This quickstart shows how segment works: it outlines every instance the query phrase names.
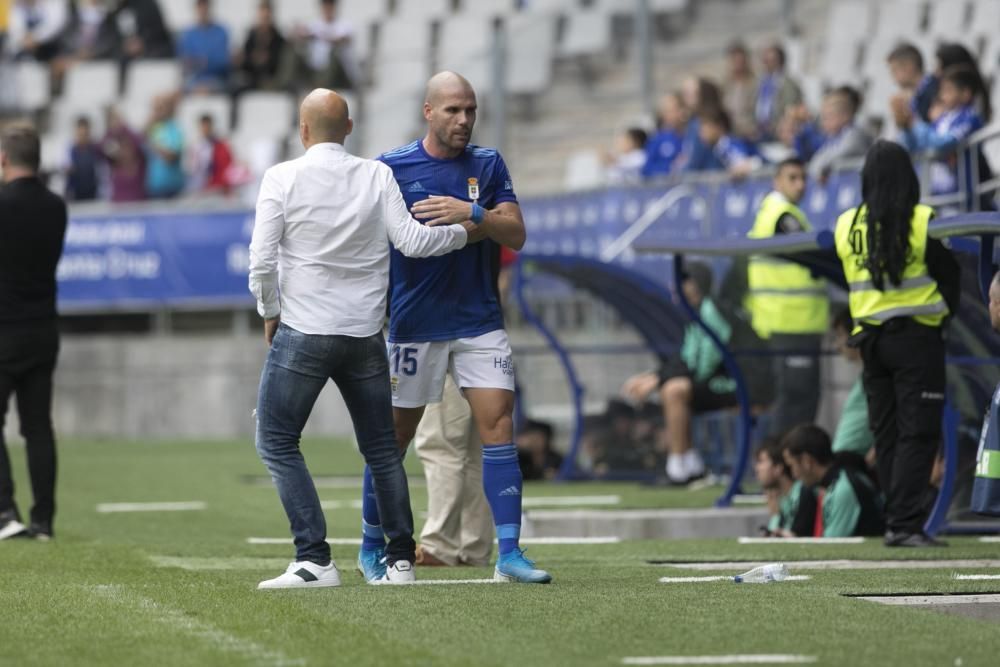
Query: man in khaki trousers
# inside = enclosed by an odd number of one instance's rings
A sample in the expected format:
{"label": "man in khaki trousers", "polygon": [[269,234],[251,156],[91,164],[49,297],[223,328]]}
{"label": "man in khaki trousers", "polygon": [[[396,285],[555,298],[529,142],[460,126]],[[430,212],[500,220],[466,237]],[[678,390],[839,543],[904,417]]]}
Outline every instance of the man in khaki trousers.
{"label": "man in khaki trousers", "polygon": [[493,519],[483,491],[481,445],[468,403],[461,395],[450,374],[446,378],[442,402],[428,405],[415,435],[414,444],[426,476],[428,493],[428,515],[421,534],[416,563],[426,566],[489,565],[494,537]]}

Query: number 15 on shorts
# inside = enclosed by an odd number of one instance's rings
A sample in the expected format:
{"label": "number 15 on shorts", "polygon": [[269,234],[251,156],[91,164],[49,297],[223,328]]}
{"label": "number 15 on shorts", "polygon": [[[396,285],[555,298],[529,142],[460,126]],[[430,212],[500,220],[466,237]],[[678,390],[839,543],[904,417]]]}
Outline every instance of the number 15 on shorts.
{"label": "number 15 on shorts", "polygon": [[392,345],[390,355],[390,361],[392,368],[392,373],[397,376],[401,371],[404,375],[411,376],[416,375],[418,369],[417,360],[417,349],[408,347],[403,348],[398,345]]}

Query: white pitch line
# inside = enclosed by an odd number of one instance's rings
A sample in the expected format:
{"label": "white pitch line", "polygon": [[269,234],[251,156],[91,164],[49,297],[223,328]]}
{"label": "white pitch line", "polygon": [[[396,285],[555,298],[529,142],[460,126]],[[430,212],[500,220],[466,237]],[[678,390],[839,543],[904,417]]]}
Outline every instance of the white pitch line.
{"label": "white pitch line", "polygon": [[336,500],[329,500],[325,501],[321,501],[321,509],[326,510],[357,509],[362,509],[362,500],[356,500],[342,501]]}
{"label": "white pitch line", "polygon": [[1000,536],[986,536],[978,538],[981,543],[1000,543]]}
{"label": "white pitch line", "polygon": [[742,545],[775,544],[795,544],[818,545],[859,544],[866,542],[864,537],[740,537],[737,542]]}
{"label": "white pitch line", "polygon": [[[799,570],[831,569],[836,570],[920,569],[981,568],[1000,568],[1000,560],[895,560],[875,561],[853,560],[817,560],[815,561],[785,561],[789,566]],[[661,566],[683,569],[710,571],[747,570],[760,565],[766,565],[768,561],[732,561],[726,562],[676,563],[660,563]]]}
{"label": "white pitch line", "polygon": [[[294,543],[292,538],[276,538],[254,537],[248,537],[246,543],[253,545],[286,545]],[[361,538],[327,538],[326,541],[328,544],[342,546],[351,546],[360,545],[362,542]]]}
{"label": "white pitch line", "polygon": [[959,574],[955,574],[953,578],[957,580],[1000,580],[1000,574],[973,574],[967,575]]}
{"label": "white pitch line", "polygon": [[186,502],[159,502],[137,503],[101,503],[96,506],[96,512],[101,513],[153,512],[184,511],[198,511],[207,509],[207,503],[200,501],[188,501]]}
{"label": "white pitch line", "polygon": [[[732,581],[733,577],[729,576],[702,576],[700,577],[661,577],[659,580],[660,583],[697,583],[723,581]],[[806,575],[791,575],[782,581],[802,581],[811,580],[813,577]]]}
{"label": "white pitch line", "polygon": [[473,584],[487,584],[502,583],[494,579],[451,579],[429,580],[418,579],[414,581],[400,584],[390,584],[393,585],[450,585]]}
{"label": "white pitch line", "polygon": [[619,505],[622,498],[618,495],[591,495],[589,496],[536,496],[524,497],[522,500],[522,507],[569,507],[603,505],[605,506],[614,505]]}
{"label": "white pitch line", "polygon": [[672,656],[628,657],[622,659],[622,665],[729,665],[752,664],[809,664],[817,662],[817,657],[813,656],[780,654],[739,654],[735,655]]}
{"label": "white pitch line", "polygon": [[762,505],[767,502],[763,494],[735,494],[732,499],[733,504],[738,505]]}
{"label": "white pitch line", "polygon": [[973,594],[965,595],[957,594],[955,595],[935,595],[889,596],[863,596],[858,599],[894,606],[931,606],[965,604],[1000,604],[1000,594]]}

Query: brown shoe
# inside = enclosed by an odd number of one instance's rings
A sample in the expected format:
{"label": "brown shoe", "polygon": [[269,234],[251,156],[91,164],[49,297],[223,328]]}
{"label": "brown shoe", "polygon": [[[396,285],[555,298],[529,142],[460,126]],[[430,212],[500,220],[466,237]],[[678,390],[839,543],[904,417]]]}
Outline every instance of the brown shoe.
{"label": "brown shoe", "polygon": [[423,545],[417,545],[416,550],[416,564],[425,567],[448,567],[449,564],[441,560],[428,551],[424,550]]}

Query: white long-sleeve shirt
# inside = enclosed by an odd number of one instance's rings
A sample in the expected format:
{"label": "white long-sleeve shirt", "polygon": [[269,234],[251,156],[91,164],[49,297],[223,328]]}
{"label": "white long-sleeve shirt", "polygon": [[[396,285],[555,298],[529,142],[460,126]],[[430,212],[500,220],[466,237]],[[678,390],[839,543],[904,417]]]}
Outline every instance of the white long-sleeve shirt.
{"label": "white long-sleeve shirt", "polygon": [[305,334],[369,337],[380,331],[384,320],[389,277],[389,243],[409,257],[425,257],[444,254],[465,246],[468,233],[459,225],[427,227],[412,219],[390,168],[379,162],[351,156],[340,144],[326,143],[311,146],[302,157],[273,166],[265,173],[260,191],[250,249],[249,288],[258,301],[258,311],[263,318],[280,317],[285,324]]}

